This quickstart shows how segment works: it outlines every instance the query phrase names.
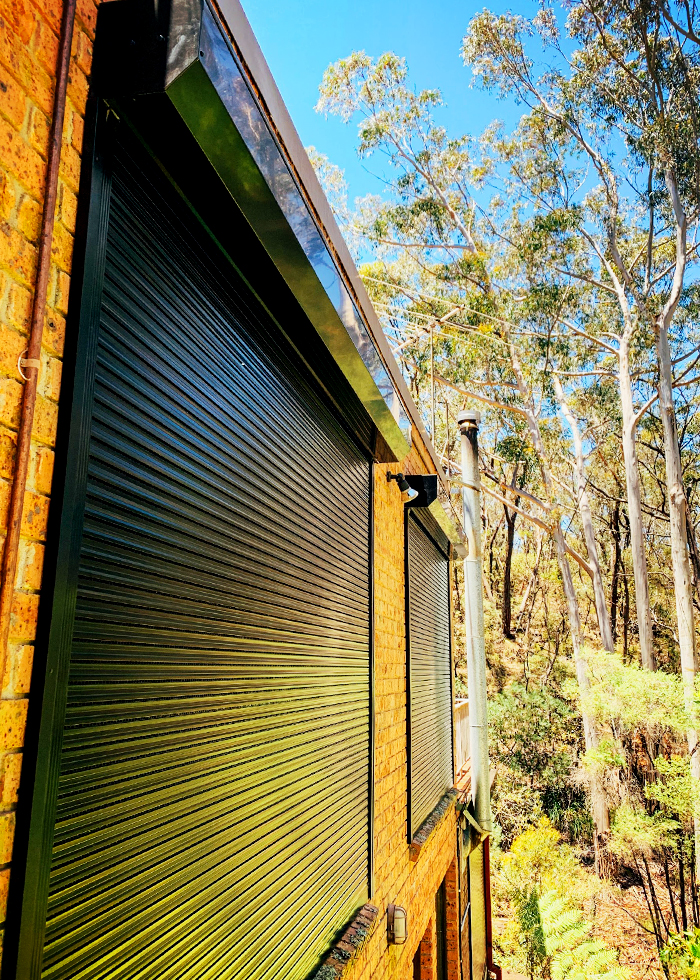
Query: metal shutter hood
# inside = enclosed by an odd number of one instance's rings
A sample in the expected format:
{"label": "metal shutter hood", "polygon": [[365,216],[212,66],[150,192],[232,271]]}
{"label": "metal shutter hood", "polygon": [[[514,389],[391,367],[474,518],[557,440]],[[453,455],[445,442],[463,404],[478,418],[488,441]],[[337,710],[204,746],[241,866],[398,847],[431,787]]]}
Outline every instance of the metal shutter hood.
{"label": "metal shutter hood", "polygon": [[[389,455],[400,461],[411,448],[411,425],[416,423],[429,443],[409,394],[323,194],[237,0],[223,0],[220,6],[224,20],[205,0],[118,0],[101,6],[94,80],[98,93],[107,98],[165,93],[212,164],[363,404],[388,447]],[[265,94],[258,87],[257,75],[264,76]],[[246,62],[255,58],[255,77]],[[430,446],[438,472],[441,464]],[[283,136],[275,120],[282,120]],[[239,38],[246,42],[242,54]],[[266,97],[276,102],[268,107]]]}

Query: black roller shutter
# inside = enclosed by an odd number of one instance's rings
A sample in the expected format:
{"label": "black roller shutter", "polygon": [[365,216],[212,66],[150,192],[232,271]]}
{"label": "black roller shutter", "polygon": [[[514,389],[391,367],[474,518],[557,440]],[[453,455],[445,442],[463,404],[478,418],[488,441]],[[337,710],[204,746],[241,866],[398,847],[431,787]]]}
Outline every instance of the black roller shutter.
{"label": "black roller shutter", "polygon": [[446,556],[415,518],[410,516],[407,523],[409,689],[410,693],[409,728],[410,781],[409,786],[409,832],[412,837],[453,783],[449,563]]}
{"label": "black roller shutter", "polygon": [[42,975],[53,980],[301,980],[314,968],[340,927],[368,897],[370,714],[370,464],[317,393],[276,327],[144,153],[119,146],[113,166],[105,281],[99,330],[86,500]]}

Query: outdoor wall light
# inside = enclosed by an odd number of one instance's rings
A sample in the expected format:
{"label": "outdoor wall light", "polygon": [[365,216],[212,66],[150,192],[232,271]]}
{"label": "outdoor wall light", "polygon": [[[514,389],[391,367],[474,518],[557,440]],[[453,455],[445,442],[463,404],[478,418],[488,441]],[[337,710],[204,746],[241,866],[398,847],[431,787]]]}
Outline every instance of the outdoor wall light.
{"label": "outdoor wall light", "polygon": [[404,504],[414,500],[418,495],[418,491],[412,488],[408,483],[403,473],[392,474],[390,472],[387,476],[388,483],[393,480],[396,481],[401,492],[401,499]]}
{"label": "outdoor wall light", "polygon": [[407,939],[407,913],[405,908],[390,903],[387,910],[388,926],[388,940],[389,944],[398,945],[404,944]]}

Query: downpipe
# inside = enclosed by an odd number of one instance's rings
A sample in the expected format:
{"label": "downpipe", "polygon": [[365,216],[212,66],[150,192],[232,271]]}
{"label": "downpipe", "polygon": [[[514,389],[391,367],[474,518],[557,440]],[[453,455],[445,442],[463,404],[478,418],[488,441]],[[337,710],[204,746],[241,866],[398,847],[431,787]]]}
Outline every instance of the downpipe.
{"label": "downpipe", "polygon": [[488,833],[492,832],[487,716],[487,686],[484,631],[481,524],[481,492],[478,459],[478,428],[481,416],[477,412],[463,411],[458,416],[461,440],[463,521],[468,541],[468,554],[464,562],[465,596],[465,623],[466,627],[472,792],[475,818],[481,828]]}
{"label": "downpipe", "polygon": [[43,208],[28,346],[18,365],[25,380],[22,397],[15,455],[14,471],[8,508],[7,530],[4,547],[0,588],[0,677],[4,678],[7,658],[12,606],[15,592],[21,527],[30,455],[31,439],[36,403],[52,246],[67,90],[76,5],[76,0],[65,0],[63,8],[57,60],[53,110],[49,139]]}

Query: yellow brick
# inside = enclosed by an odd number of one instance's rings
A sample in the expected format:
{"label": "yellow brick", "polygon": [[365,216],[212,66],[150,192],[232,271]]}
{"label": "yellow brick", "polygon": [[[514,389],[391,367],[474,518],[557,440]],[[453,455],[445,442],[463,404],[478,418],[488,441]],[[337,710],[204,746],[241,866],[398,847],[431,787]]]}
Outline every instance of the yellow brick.
{"label": "yellow brick", "polygon": [[45,349],[59,356],[62,356],[65,340],[65,330],[66,328],[65,317],[52,309],[46,316],[43,334],[43,345]]}
{"label": "yellow brick", "polygon": [[71,143],[75,150],[80,152],[82,148],[84,129],[84,121],[81,115],[77,112],[73,110],[71,112],[70,134]]}
{"label": "yellow brick", "polygon": [[31,47],[34,55],[49,75],[53,76],[56,68],[58,53],[58,33],[52,29],[44,18],[37,14],[36,18],[35,31]]}
{"label": "yellow brick", "polygon": [[0,428],[0,477],[9,478],[13,477],[13,472],[16,441],[16,437],[15,433],[6,429]]}
{"label": "yellow brick", "polygon": [[79,113],[84,114],[87,102],[89,84],[86,75],[76,62],[72,60],[70,69],[67,94],[73,106]]}
{"label": "yellow brick", "polygon": [[20,86],[5,68],[0,67],[0,112],[16,129],[20,130],[24,121],[26,109],[26,99],[25,94]]}
{"label": "yellow brick", "polygon": [[9,807],[17,803],[23,754],[19,753],[9,753],[4,756],[2,774],[2,803],[4,807]]}
{"label": "yellow brick", "polygon": [[74,48],[76,61],[85,76],[89,76],[91,71],[92,57],[92,43],[89,37],[83,31],[76,32]]}
{"label": "yellow brick", "polygon": [[17,649],[15,660],[13,691],[15,695],[29,694],[30,690],[33,661],[34,646],[25,644]]}
{"label": "yellow brick", "polygon": [[44,548],[43,544],[22,539],[20,543],[18,569],[18,587],[23,590],[36,591],[40,590],[44,556]]}
{"label": "yellow brick", "polygon": [[58,35],[60,30],[61,12],[61,6],[51,0],[33,0],[37,7],[54,33]]}
{"label": "yellow brick", "polygon": [[[6,310],[8,321],[23,333],[27,333],[30,325],[32,308],[32,293],[27,289],[12,281]],[[5,363],[4,354],[0,354],[3,359],[1,366],[3,370],[8,370]],[[5,340],[0,339],[0,352],[5,344]],[[14,369],[15,373],[17,360],[15,356]],[[23,342],[20,337],[18,343]]]}
{"label": "yellow brick", "polygon": [[17,219],[17,226],[20,232],[32,243],[36,243],[40,235],[42,215],[42,209],[38,202],[34,200],[29,196],[25,195],[22,200],[19,207]]}
{"label": "yellow brick", "polygon": [[0,750],[18,749],[23,747],[28,702],[25,698],[17,700],[0,700]]}
{"label": "yellow brick", "polygon": [[4,922],[7,912],[7,907],[10,873],[9,869],[0,870],[0,920]]}
{"label": "yellow brick", "polygon": [[58,358],[52,357],[44,353],[42,357],[42,367],[40,372],[39,387],[40,394],[54,402],[57,402],[59,398],[62,373],[62,363]]}
{"label": "yellow brick", "polygon": [[[54,458],[54,452],[48,447],[32,443],[30,458],[30,463],[28,479],[28,487],[33,490],[44,495],[50,494],[52,482]],[[0,492],[3,486],[0,482]]]}
{"label": "yellow brick", "polygon": [[65,183],[61,183],[60,187],[59,204],[59,214],[61,222],[69,232],[74,233],[75,229],[77,212],[77,196],[69,189]]}
{"label": "yellow brick", "polygon": [[41,540],[45,538],[49,504],[49,497],[30,491],[26,491],[22,525],[22,534],[34,540]]}
{"label": "yellow brick", "polygon": [[87,35],[92,39],[94,38],[97,16],[97,7],[94,0],[77,0],[77,16],[80,22],[83,26]]}
{"label": "yellow brick", "polygon": [[65,272],[70,272],[73,249],[73,238],[71,233],[59,223],[54,224],[52,247],[52,260]]}
{"label": "yellow brick", "polygon": [[12,850],[15,840],[15,817],[14,813],[0,813],[0,864],[8,864],[12,859]]}
{"label": "yellow brick", "polygon": [[0,221],[5,221],[11,217],[16,205],[16,197],[14,183],[8,174],[0,169]]}
{"label": "yellow brick", "polygon": [[9,428],[15,429],[18,427],[20,406],[22,394],[22,385],[13,379],[6,377],[0,377],[0,424]]}
{"label": "yellow brick", "polygon": [[68,313],[68,308],[70,285],[71,280],[69,275],[61,270],[56,269],[56,277],[54,293],[55,297],[53,305],[58,312],[64,315]]}
{"label": "yellow brick", "polygon": [[0,225],[0,267],[4,267],[15,277],[26,285],[32,284],[36,266],[36,249],[22,234],[5,222]]}
{"label": "yellow brick", "polygon": [[79,152],[71,145],[64,142],[62,150],[59,172],[61,179],[65,181],[72,190],[77,194],[79,186],[81,167],[81,160]]}
{"label": "yellow brick", "polygon": [[18,36],[17,27],[11,11],[6,9],[4,4],[0,21],[0,64],[9,69],[16,79],[20,74],[20,53],[23,49]]}
{"label": "yellow brick", "polygon": [[10,626],[10,636],[20,640],[32,641],[35,637],[39,599],[38,595],[15,592],[11,607]]}
{"label": "yellow brick", "polygon": [[6,0],[3,4],[3,16],[5,20],[5,28],[9,35],[16,34],[14,40],[26,45],[30,42],[34,29],[34,19],[31,9],[27,3],[20,0]]}
{"label": "yellow brick", "polygon": [[0,554],[2,550],[2,541],[1,536],[4,535],[7,524],[7,520],[9,505],[10,489],[10,485],[9,481],[0,479]]}
{"label": "yellow brick", "polygon": [[54,443],[56,433],[58,409],[57,403],[39,395],[38,395],[36,401],[34,420],[32,433],[32,437],[38,441],[51,445]]}
{"label": "yellow brick", "polygon": [[48,153],[49,135],[49,122],[47,116],[38,108],[34,106],[31,111],[28,132],[30,146],[45,159]]}

